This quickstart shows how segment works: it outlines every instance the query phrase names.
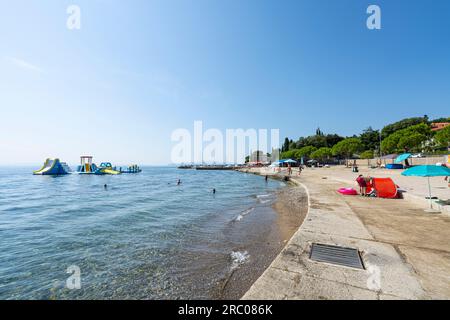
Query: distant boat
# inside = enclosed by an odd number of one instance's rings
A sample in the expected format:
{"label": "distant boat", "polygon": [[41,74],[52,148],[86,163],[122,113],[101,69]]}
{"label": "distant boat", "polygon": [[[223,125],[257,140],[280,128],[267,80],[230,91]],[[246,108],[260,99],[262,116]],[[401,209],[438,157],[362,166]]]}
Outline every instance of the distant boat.
{"label": "distant boat", "polygon": [[194,166],[192,165],[182,165],[177,167],[179,168],[177,169],[194,169]]}

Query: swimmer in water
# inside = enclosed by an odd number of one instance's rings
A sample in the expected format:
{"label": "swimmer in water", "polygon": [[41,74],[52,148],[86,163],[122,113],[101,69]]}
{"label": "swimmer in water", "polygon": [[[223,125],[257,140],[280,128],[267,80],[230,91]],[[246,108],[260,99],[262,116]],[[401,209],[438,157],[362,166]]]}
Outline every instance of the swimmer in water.
{"label": "swimmer in water", "polygon": [[104,184],[104,189],[106,190],[108,188],[107,184]]}
{"label": "swimmer in water", "polygon": [[213,194],[216,194],[216,189],[214,188],[213,190]]}
{"label": "swimmer in water", "polygon": [[177,186],[181,185],[181,181],[182,180],[178,179],[177,184]]}

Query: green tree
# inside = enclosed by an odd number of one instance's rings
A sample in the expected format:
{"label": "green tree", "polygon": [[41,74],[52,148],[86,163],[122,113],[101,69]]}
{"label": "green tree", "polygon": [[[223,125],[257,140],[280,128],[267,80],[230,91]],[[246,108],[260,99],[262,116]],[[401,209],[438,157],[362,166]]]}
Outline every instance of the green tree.
{"label": "green tree", "polygon": [[311,153],[312,153],[317,150],[317,148],[313,146],[306,146],[296,151],[295,156],[295,158],[299,159],[303,157],[308,158],[310,157]]}
{"label": "green tree", "polygon": [[362,150],[363,146],[360,139],[358,138],[348,138],[344,140],[343,140],[335,145],[332,149],[332,151],[333,155],[345,157],[348,166],[348,159],[352,157],[353,155],[354,154]]}
{"label": "green tree", "polygon": [[441,123],[450,122],[450,118],[443,117],[441,118],[435,119],[429,122],[432,123]]}
{"label": "green tree", "polygon": [[[422,123],[398,131],[390,135],[382,141],[382,151],[385,153],[389,153],[402,152],[411,149],[413,150],[418,148],[424,141],[431,137],[431,130],[428,124]],[[414,135],[414,139],[410,138]]]}
{"label": "green tree", "polygon": [[401,139],[402,135],[398,133],[394,133],[390,135],[387,138],[382,141],[381,148],[383,153],[386,154],[391,154],[397,152],[398,148],[397,146],[400,139]]}
{"label": "green tree", "polygon": [[281,153],[280,158],[280,159],[284,160],[282,159],[290,159],[295,157],[296,152],[298,152],[297,148],[292,150],[286,151]]}
{"label": "green tree", "polygon": [[292,140],[290,140],[289,145],[289,150],[291,150],[296,149],[297,145],[295,144],[297,143]]}
{"label": "green tree", "polygon": [[295,148],[300,149],[307,146],[312,146],[317,148],[328,147],[332,147],[336,144],[344,139],[344,138],[336,134],[330,134],[324,135],[324,134],[320,129],[320,128],[316,130],[316,135],[314,135],[306,137],[300,137],[295,143]]}
{"label": "green tree", "polygon": [[450,126],[448,126],[443,129],[439,131],[435,134],[434,139],[437,143],[439,147],[443,147],[448,148],[450,147]]}
{"label": "green tree", "polygon": [[332,149],[327,147],[323,147],[311,153],[310,158],[313,159],[317,160],[322,162],[329,159],[332,155]]}
{"label": "green tree", "polygon": [[311,136],[306,138],[307,147],[308,146],[312,146],[316,148],[326,147],[327,145],[327,141],[326,136],[322,135],[314,135],[316,136]]}
{"label": "green tree", "polygon": [[416,133],[409,135],[405,135],[401,137],[397,145],[399,150],[410,151],[420,151],[422,144],[427,140],[426,136],[420,133]]}
{"label": "green tree", "polygon": [[424,135],[428,137],[431,137],[431,129],[429,125],[425,123],[422,123],[417,125],[409,127],[399,131],[400,133],[404,134],[408,134],[419,133]]}
{"label": "green tree", "polygon": [[301,137],[297,140],[296,144],[296,148],[299,149],[303,148],[303,147],[307,146],[306,142],[306,138],[305,137]]}
{"label": "green tree", "polygon": [[364,130],[360,137],[359,137],[363,145],[365,150],[376,150],[379,148],[380,140],[380,135],[378,130],[373,130],[372,127],[368,127],[368,128]]}
{"label": "green tree", "polygon": [[360,158],[363,159],[373,159],[374,157],[374,151],[370,150],[367,150],[362,153],[361,152]]}
{"label": "green tree", "polygon": [[289,147],[290,143],[289,138],[286,137],[284,141],[284,143],[282,147],[282,150],[280,151],[284,152],[289,151]]}
{"label": "green tree", "polygon": [[373,159],[374,157],[374,151],[372,150],[367,150],[365,151],[360,154],[360,158],[362,159],[366,159],[368,160],[367,163],[369,167],[370,165],[370,159]]}
{"label": "green tree", "polygon": [[388,137],[390,135],[400,130],[406,129],[406,128],[420,124],[428,124],[428,118],[429,117],[425,116],[423,117],[407,118],[389,125],[385,126],[382,130],[382,138],[384,139]]}
{"label": "green tree", "polygon": [[336,144],[341,141],[345,139],[345,138],[336,134],[329,134],[325,136],[326,139],[326,143],[327,147],[331,148]]}

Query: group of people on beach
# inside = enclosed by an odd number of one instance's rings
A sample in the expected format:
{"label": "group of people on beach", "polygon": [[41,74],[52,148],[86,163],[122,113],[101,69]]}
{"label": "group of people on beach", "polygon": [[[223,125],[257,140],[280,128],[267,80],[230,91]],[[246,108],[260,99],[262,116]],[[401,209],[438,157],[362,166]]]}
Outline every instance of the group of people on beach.
{"label": "group of people on beach", "polygon": [[[273,168],[273,171],[276,172],[281,173],[285,168],[289,176],[292,176],[293,172],[293,169],[290,163],[289,165],[288,163],[287,167],[281,167]],[[301,165],[299,165],[298,168],[298,175],[300,176],[302,171],[304,167]]]}
{"label": "group of people on beach", "polygon": [[[292,176],[293,172],[292,166],[289,164],[288,163],[287,169],[288,175],[291,176]],[[298,169],[298,175],[300,176],[303,169],[301,164],[300,166],[299,164]]]}

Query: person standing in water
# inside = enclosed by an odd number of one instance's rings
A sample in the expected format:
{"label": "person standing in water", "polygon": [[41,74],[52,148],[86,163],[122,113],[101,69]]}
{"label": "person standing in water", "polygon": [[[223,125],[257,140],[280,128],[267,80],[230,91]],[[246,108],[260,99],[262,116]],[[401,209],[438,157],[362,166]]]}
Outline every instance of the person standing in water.
{"label": "person standing in water", "polygon": [[108,187],[107,184],[104,184],[104,188],[106,191]]}
{"label": "person standing in water", "polygon": [[216,194],[216,190],[217,189],[213,188],[213,194]]}
{"label": "person standing in water", "polygon": [[268,182],[268,175],[265,176],[265,181]]}
{"label": "person standing in water", "polygon": [[181,185],[181,181],[179,178],[177,181],[177,186]]}

